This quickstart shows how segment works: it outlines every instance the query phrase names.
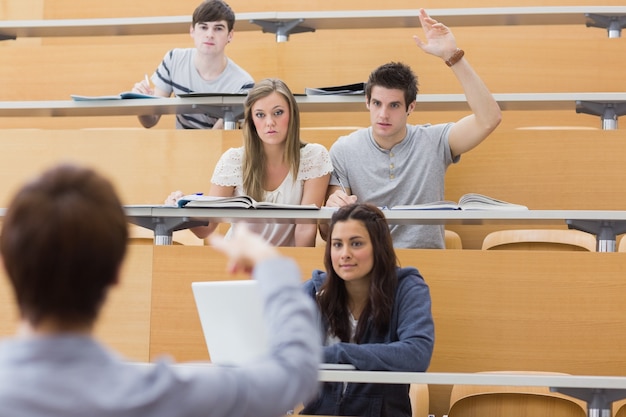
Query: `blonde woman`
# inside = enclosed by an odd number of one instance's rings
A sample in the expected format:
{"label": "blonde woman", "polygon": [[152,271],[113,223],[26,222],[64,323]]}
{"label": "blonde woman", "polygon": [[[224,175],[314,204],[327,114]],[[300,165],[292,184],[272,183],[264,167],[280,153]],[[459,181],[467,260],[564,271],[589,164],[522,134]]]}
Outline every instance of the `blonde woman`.
{"label": "blonde woman", "polygon": [[[264,79],[256,84],[249,92],[244,105],[244,146],[227,150],[218,161],[211,181],[210,196],[226,197],[246,194],[258,201],[291,204],[314,204],[321,208],[324,202],[332,168],[327,148],[320,144],[308,144],[301,142],[299,134],[300,126],[299,111],[295,98],[286,84],[278,79]],[[275,246],[315,246],[316,224],[269,224],[251,224],[250,228]],[[217,223],[191,229],[199,238],[204,238],[214,231]],[[185,194],[177,190],[168,197],[165,204],[176,204],[177,200]]]}

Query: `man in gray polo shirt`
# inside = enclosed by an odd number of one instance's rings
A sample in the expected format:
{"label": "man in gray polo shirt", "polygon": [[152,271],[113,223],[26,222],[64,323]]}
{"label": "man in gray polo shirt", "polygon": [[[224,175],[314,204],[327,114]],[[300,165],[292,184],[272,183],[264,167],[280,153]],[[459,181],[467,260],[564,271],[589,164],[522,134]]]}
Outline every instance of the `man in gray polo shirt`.
{"label": "man in gray polo shirt", "polygon": [[[501,112],[499,106],[483,82],[464,57],[464,51],[458,48],[454,37],[449,28],[433,19],[422,9],[420,13],[420,21],[426,38],[424,42],[414,35],[415,43],[425,52],[441,58],[449,66],[460,83],[473,113],[455,122],[433,125],[408,125],[407,121],[416,104],[417,78],[409,67],[401,63],[393,62],[381,66],[370,74],[365,91],[367,106],[370,112],[371,126],[339,138],[330,149],[330,155],[336,173],[331,177],[326,207],[339,207],[358,201],[391,207],[397,205],[420,204],[444,199],[444,180],[446,169],[450,164],[459,160],[461,154],[472,149],[482,142],[501,122]],[[444,227],[436,225],[392,225],[391,231],[395,247],[410,248],[444,248]],[[321,236],[326,237],[326,227],[320,226]]]}

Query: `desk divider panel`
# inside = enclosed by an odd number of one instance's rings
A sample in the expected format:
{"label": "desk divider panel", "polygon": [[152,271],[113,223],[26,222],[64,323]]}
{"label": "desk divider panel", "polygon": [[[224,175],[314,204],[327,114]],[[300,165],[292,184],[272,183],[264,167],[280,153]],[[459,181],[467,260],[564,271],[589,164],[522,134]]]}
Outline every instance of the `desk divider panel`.
{"label": "desk divider panel", "polygon": [[147,245],[130,245],[128,249],[126,259],[120,275],[120,282],[110,292],[95,330],[95,336],[109,346],[123,354],[128,359],[140,361],[149,361],[150,325],[150,319],[152,304],[151,296],[152,284],[153,246]]}
{"label": "desk divider panel", "polygon": [[[119,283],[111,289],[106,300],[95,329],[95,337],[130,360],[145,361],[149,359],[152,272],[153,256],[153,246],[145,245],[133,245],[129,247],[125,262],[120,273]],[[0,269],[0,338],[8,337],[15,334],[19,320],[16,304],[4,269]]]}
{"label": "desk divider panel", "polygon": [[113,181],[125,204],[162,204],[169,193],[179,189],[191,193],[208,190],[214,167],[221,153],[223,131],[148,130],[141,128],[133,129],[42,130],[28,129],[3,130],[0,145],[0,176],[2,180],[0,190],[0,204],[5,207],[10,197],[23,182],[53,164],[64,162],[73,162],[94,167]]}

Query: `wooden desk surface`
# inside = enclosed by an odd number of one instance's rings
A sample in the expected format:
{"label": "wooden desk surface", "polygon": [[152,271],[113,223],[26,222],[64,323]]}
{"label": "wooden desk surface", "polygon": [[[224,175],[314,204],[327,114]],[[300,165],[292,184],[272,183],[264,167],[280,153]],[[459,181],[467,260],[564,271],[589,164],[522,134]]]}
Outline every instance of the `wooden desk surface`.
{"label": "wooden desk surface", "polygon": [[[150,316],[153,254],[153,245],[133,245],[129,247],[127,257],[120,273],[120,282],[112,288],[108,296],[95,328],[95,337],[130,360],[141,361],[149,361]],[[7,337],[15,334],[19,317],[8,279],[3,269],[0,272],[0,337]]]}
{"label": "wooden desk surface", "polygon": [[[6,20],[0,23],[0,35],[12,38],[33,37],[106,36],[141,35],[176,34],[186,33],[190,25],[191,16],[164,16],[125,18],[74,19],[27,20]],[[558,7],[508,7],[441,9],[429,9],[429,14],[435,18],[443,21],[449,26],[558,25],[586,24],[586,14],[626,15],[626,7],[612,6],[560,6]],[[419,9],[406,9],[402,10],[372,10],[268,12],[236,13],[236,31],[258,31],[262,28],[253,21],[287,22],[302,19],[302,25],[317,30],[340,29],[366,29],[408,27],[419,27]]]}
{"label": "wooden desk surface", "polygon": [[470,373],[438,372],[391,372],[369,371],[325,370],[319,370],[319,381],[369,383],[373,382],[384,383],[402,383],[406,384],[415,383],[434,385],[451,385],[455,384],[474,385],[521,386],[550,387],[577,388],[602,389],[619,389],[626,390],[626,377],[622,376],[559,375],[520,374],[512,373]]}
{"label": "wooden desk surface", "polygon": [[[226,111],[234,112],[235,116],[243,114],[243,103],[246,95],[227,95],[223,96],[203,96],[148,99],[100,100],[78,101],[69,100],[33,101],[0,101],[0,117],[65,117],[139,115],[144,114],[207,113],[213,112],[220,117]],[[537,111],[558,110],[576,110],[577,101],[608,103],[617,103],[626,102],[626,93],[620,92],[573,92],[571,93],[503,93],[494,95],[502,110],[507,111],[533,110]],[[301,112],[367,112],[364,95],[342,95],[306,96],[300,95],[295,98]],[[417,99],[417,111],[464,111],[469,109],[464,94],[418,94]]]}
{"label": "wooden desk surface", "polygon": [[[626,210],[470,210],[412,210],[408,209],[396,210],[384,209],[384,213],[388,222],[392,224],[457,224],[472,225],[491,224],[548,225],[565,224],[566,220],[612,221],[617,222],[626,221]],[[319,210],[277,209],[199,208],[180,208],[159,205],[155,206],[145,205],[129,206],[125,208],[127,215],[132,218],[183,218],[224,222],[281,223],[311,223],[328,222],[336,209],[323,207]],[[0,216],[4,212],[0,208]]]}

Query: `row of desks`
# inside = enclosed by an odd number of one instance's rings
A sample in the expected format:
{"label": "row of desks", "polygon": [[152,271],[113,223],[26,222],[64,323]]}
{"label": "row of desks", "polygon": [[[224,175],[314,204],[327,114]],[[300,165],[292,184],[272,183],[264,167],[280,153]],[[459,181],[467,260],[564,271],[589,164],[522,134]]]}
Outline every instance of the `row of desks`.
{"label": "row of desks", "polygon": [[[229,95],[199,94],[186,97],[143,99],[124,99],[114,100],[98,99],[82,101],[65,100],[37,101],[0,101],[0,117],[63,117],[86,116],[106,116],[191,113],[206,113],[223,118],[228,127],[234,128],[236,122],[243,114],[243,104],[246,96],[239,94]],[[503,111],[533,110],[537,111],[560,110],[574,110],[578,113],[592,114],[601,116],[603,129],[613,129],[617,127],[617,117],[626,114],[626,92],[603,93],[581,92],[577,93],[525,93],[493,94]],[[365,95],[325,95],[317,96],[297,95],[296,100],[301,112],[357,112],[366,111]],[[416,97],[418,111],[465,111],[469,108],[464,94],[420,94]]]}
{"label": "row of desks", "polygon": [[[541,226],[566,224],[571,228],[578,229],[596,235],[598,252],[614,252],[616,247],[616,236],[626,232],[626,211],[610,210],[395,210],[383,210],[390,224],[410,224],[479,225],[488,224]],[[237,222],[270,223],[317,223],[328,222],[335,210],[331,208],[322,208],[318,210],[246,209],[183,208],[160,206],[127,206],[126,211],[131,223],[154,230],[156,244],[171,244],[174,231],[207,224],[208,222],[229,223]]]}
{"label": "row of desks", "polygon": [[[430,16],[452,26],[554,25],[583,25],[607,28],[610,37],[618,37],[626,15],[626,7],[612,6],[565,6],[561,7],[509,7],[489,8],[429,9]],[[318,30],[343,29],[420,27],[418,8],[403,10],[375,10],[274,12],[237,13],[235,26],[237,31],[259,31],[276,33],[278,42],[287,40],[290,33],[307,32]],[[179,34],[187,32],[191,21],[191,16],[159,16],[155,17],[80,19],[34,20],[17,20],[0,22],[0,39],[12,39],[26,37],[110,36],[131,35]]]}

